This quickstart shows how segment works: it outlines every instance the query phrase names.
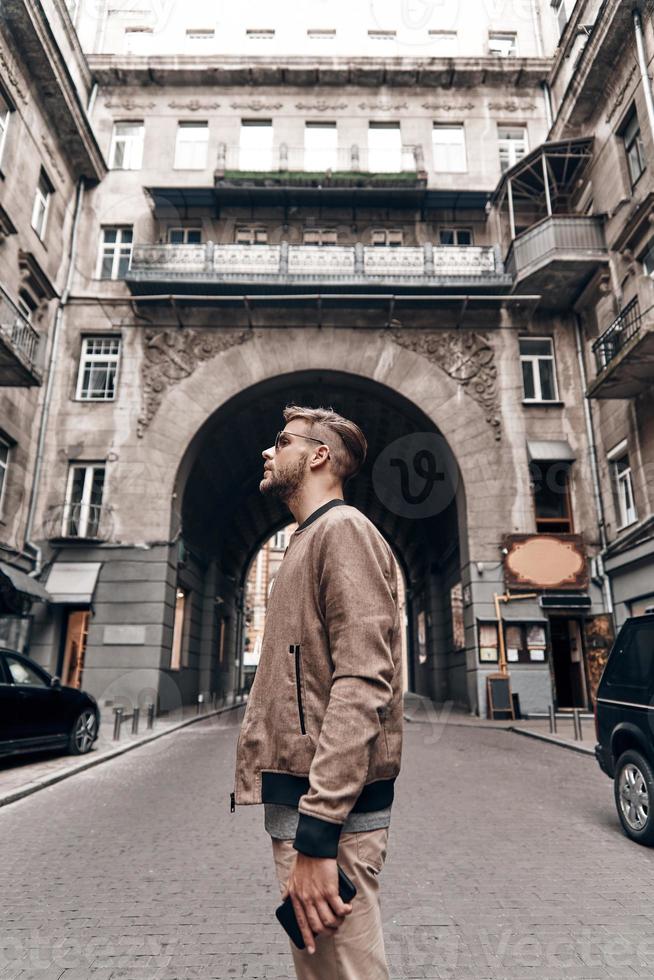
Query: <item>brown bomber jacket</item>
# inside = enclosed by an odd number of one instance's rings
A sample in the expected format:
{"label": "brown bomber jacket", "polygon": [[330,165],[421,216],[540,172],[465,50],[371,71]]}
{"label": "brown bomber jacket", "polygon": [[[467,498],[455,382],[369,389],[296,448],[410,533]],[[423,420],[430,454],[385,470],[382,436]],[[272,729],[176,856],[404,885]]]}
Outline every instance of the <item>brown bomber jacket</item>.
{"label": "brown bomber jacket", "polygon": [[336,497],[314,511],[293,533],[273,583],[268,603],[260,660],[249,696],[236,750],[235,782],[230,805],[270,802],[298,807],[299,819],[294,848],[311,856],[336,857],[342,826],[350,811],[371,811],[390,806],[401,761],[403,705],[402,690],[401,633],[396,566],[390,547],[365,514]]}

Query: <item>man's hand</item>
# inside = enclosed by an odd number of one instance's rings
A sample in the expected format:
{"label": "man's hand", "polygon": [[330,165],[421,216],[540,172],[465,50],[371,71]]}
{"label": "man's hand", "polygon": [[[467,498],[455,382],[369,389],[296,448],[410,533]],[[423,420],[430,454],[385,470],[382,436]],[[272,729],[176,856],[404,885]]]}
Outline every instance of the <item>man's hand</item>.
{"label": "man's hand", "polygon": [[343,922],[346,915],[352,911],[351,903],[344,904],[338,893],[338,872],[336,859],[311,857],[297,851],[283,892],[282,899],[290,896],[301,933],[309,954],[315,951],[314,936],[324,933],[333,935]]}

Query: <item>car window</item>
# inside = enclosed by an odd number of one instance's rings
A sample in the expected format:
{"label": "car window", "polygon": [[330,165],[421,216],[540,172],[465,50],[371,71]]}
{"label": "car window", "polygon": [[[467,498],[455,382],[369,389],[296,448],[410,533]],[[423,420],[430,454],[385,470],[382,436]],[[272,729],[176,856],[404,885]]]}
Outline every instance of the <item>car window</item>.
{"label": "car window", "polygon": [[10,679],[7,672],[5,668],[4,656],[0,653],[0,684],[6,684],[10,683]]}
{"label": "car window", "polygon": [[29,685],[34,686],[47,687],[48,685],[41,674],[34,670],[22,661],[8,656],[6,662],[10,673],[14,683],[18,685]]}
{"label": "car window", "polygon": [[646,690],[650,688],[654,674],[654,623],[644,623],[631,626],[620,647],[611,658],[607,667],[605,683],[613,687],[625,687]]}

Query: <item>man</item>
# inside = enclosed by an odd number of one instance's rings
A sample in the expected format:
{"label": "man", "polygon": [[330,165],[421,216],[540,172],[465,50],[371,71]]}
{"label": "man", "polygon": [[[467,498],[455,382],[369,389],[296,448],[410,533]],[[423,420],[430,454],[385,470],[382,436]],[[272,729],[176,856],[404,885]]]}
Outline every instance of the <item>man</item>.
{"label": "man", "polygon": [[[329,409],[290,405],[284,411],[285,428],[262,454],[265,468],[259,491],[281,498],[297,522],[270,592],[259,664],[251,690],[237,745],[235,786],[231,805],[263,803],[282,897],[290,895],[306,948],[290,947],[299,980],[385,980],[389,977],[384,948],[377,878],[385,859],[395,779],[400,769],[402,735],[401,632],[396,564],[390,547],[368,518],[343,500],[344,484],[360,470],[368,448],[359,426]],[[354,882],[358,893],[347,906],[339,898],[337,863]]]}

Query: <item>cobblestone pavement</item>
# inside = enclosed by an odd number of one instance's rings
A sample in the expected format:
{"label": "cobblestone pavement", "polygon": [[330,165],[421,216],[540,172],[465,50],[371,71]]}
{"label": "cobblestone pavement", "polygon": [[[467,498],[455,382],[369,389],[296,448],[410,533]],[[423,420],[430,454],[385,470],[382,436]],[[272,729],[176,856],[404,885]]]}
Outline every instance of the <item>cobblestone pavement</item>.
{"label": "cobblestone pavement", "polygon": [[[5,980],[159,980],[294,977],[287,942],[273,915],[279,894],[261,807],[241,807],[229,814],[235,743],[241,710],[184,729],[0,809],[0,979]],[[380,877],[387,949],[393,978],[549,978],[654,977],[654,912],[651,897],[654,854],[627,841],[619,831],[609,783],[591,758],[499,730],[467,727],[406,725],[403,771],[398,781],[386,865]]]}

